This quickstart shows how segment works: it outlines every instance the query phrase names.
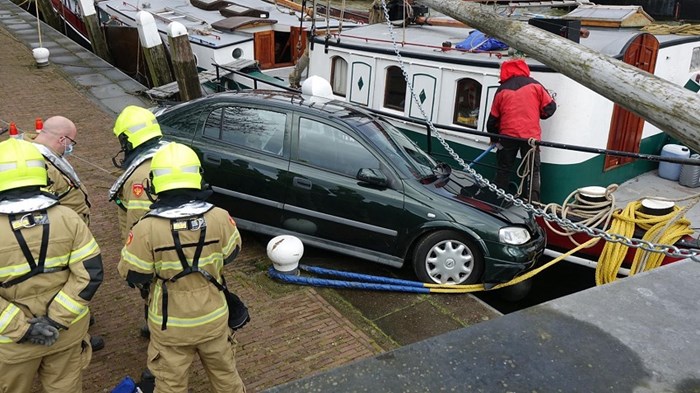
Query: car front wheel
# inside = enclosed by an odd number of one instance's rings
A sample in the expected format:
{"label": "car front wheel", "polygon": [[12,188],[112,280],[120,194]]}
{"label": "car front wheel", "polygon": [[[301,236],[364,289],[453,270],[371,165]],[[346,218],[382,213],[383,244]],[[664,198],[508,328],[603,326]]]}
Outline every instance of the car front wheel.
{"label": "car front wheel", "polygon": [[484,269],[483,257],[479,249],[466,236],[454,231],[443,230],[432,233],[421,239],[416,248],[413,257],[414,270],[418,279],[426,283],[449,284],[474,284],[480,279]]}

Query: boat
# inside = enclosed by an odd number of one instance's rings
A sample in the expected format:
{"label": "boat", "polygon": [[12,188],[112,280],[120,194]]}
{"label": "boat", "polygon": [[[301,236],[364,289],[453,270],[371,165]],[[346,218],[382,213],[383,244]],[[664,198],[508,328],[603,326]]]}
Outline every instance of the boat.
{"label": "boat", "polygon": [[[309,74],[320,76],[330,82],[335,97],[365,106],[384,115],[432,154],[453,165],[458,165],[440,144],[437,137],[427,138],[425,117],[433,123],[459,157],[476,157],[490,145],[490,138],[486,131],[486,122],[493,97],[498,86],[500,64],[514,55],[513,50],[492,51],[459,49],[456,44],[466,39],[474,29],[466,27],[408,24],[405,28],[393,27],[395,46],[391,39],[392,32],[386,23],[379,23],[356,28],[328,40],[321,37],[315,37],[315,47],[310,51]],[[663,131],[575,81],[532,58],[525,57],[533,77],[544,85],[555,98],[559,109],[554,116],[542,122],[542,141],[586,148],[658,155],[670,139]],[[613,28],[586,26],[587,38],[575,37],[583,45],[626,62],[643,66],[648,71],[680,86],[696,78],[700,70],[700,36],[683,36],[645,33],[638,28]],[[542,147],[542,203],[560,202],[575,189],[591,185],[604,186],[625,181],[656,168],[659,163],[592,152],[576,151]],[[495,154],[489,154],[477,166],[486,177],[492,176]],[[422,107],[413,100],[403,74],[405,70]],[[395,52],[400,51],[400,61]]]}
{"label": "boat", "polygon": [[[260,0],[151,0],[147,1],[115,0],[100,0],[95,3],[98,19],[107,32],[108,41],[112,47],[120,47],[118,59],[121,63],[136,62],[140,56],[133,55],[125,60],[128,54],[136,54],[139,50],[137,36],[133,31],[137,25],[137,12],[146,11],[152,14],[163,41],[168,46],[167,27],[172,22],[180,22],[187,30],[198,70],[214,71],[214,64],[225,65],[241,60],[255,60],[261,71],[292,67],[305,51],[308,33],[328,34],[357,26],[361,23],[348,19],[344,20],[313,12],[311,8],[304,8],[290,1],[280,0],[270,3]],[[87,41],[88,35],[77,4],[77,0],[51,0],[55,10],[75,32]],[[123,50],[125,41],[131,44],[133,50]]]}
{"label": "boat", "polygon": [[[319,76],[329,81],[334,96],[366,107],[387,118],[433,156],[456,167],[464,166],[455,157],[482,157],[491,142],[485,124],[498,86],[500,63],[518,54],[516,49],[498,50],[461,48],[457,44],[466,40],[475,29],[456,23],[443,15],[430,15],[423,10],[412,10],[408,19],[364,26],[335,36],[331,40],[316,38],[309,56],[309,74]],[[675,142],[662,130],[594,91],[532,58],[525,57],[533,76],[546,87],[557,102],[558,110],[553,117],[542,122],[544,142],[569,149],[542,147],[542,186],[539,206],[550,203],[561,203],[577,190],[592,186],[604,188],[611,184],[622,184],[656,169],[659,161],[638,159],[635,154],[657,158],[665,145]],[[680,36],[667,33],[646,32],[641,28],[654,22],[639,6],[611,7],[587,4],[579,6],[559,18],[545,17],[531,9],[522,14],[529,23],[553,31],[600,53],[632,64],[675,85],[690,87],[700,78],[700,36]],[[560,236],[548,228],[548,248],[564,251],[589,239],[590,235]],[[487,154],[478,162],[471,163],[486,178],[492,178],[495,171],[495,154]],[[595,260],[601,254],[602,242],[598,246],[576,254]],[[698,248],[696,238],[682,236],[686,246]],[[429,131],[426,119],[439,131],[440,138]],[[635,253],[629,251],[624,262],[629,266]],[[442,138],[453,152],[453,156],[441,143]],[[515,193],[518,186],[514,183],[508,192]],[[611,154],[615,152],[628,152],[629,156]],[[679,259],[667,257],[664,264]]]}

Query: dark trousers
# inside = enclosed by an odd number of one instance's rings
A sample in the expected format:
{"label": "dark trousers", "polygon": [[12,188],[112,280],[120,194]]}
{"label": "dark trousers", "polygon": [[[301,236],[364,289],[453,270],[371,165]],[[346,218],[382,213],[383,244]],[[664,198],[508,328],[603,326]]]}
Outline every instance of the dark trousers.
{"label": "dark trousers", "polygon": [[[512,175],[516,171],[515,164],[518,151],[523,158],[531,148],[527,141],[501,140],[502,148],[497,151],[497,171],[494,183],[499,187],[507,191]],[[532,177],[532,201],[539,201],[540,193],[540,153],[539,146],[537,146],[535,152],[534,168],[531,168],[530,174]],[[529,188],[530,184],[530,179],[526,178],[524,190],[522,197],[527,198],[530,196]]]}

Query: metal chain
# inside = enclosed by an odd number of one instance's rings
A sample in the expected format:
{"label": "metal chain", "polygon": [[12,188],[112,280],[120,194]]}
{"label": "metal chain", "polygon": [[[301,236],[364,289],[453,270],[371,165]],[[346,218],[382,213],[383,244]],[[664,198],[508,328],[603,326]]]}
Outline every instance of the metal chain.
{"label": "metal chain", "polygon": [[599,228],[591,228],[577,224],[568,219],[563,219],[536,207],[499,188],[469,166],[456,153],[442,136],[427,115],[412,85],[400,52],[385,0],[381,2],[386,23],[389,29],[391,39],[398,63],[410,92],[412,98],[426,122],[432,135],[436,137],[444,148],[457,163],[462,167],[464,171],[473,176],[479,186],[487,188],[506,201],[548,221],[557,223],[562,229],[578,232],[583,232],[589,236],[602,238],[608,242],[620,243],[632,248],[640,248],[645,251],[665,254],[667,256],[681,258],[691,258],[695,261],[700,262],[700,249],[681,249],[673,245],[666,245],[656,244],[640,239],[627,237],[613,233],[609,234]]}

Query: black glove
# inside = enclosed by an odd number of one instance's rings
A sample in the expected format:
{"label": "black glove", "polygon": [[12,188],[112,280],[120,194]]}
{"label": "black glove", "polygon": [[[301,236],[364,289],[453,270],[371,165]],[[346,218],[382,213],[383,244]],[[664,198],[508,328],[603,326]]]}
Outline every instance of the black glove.
{"label": "black glove", "polygon": [[28,341],[28,342],[39,345],[51,346],[58,340],[59,332],[50,319],[46,317],[38,317],[29,319],[30,327],[24,337],[20,341],[20,343]]}

